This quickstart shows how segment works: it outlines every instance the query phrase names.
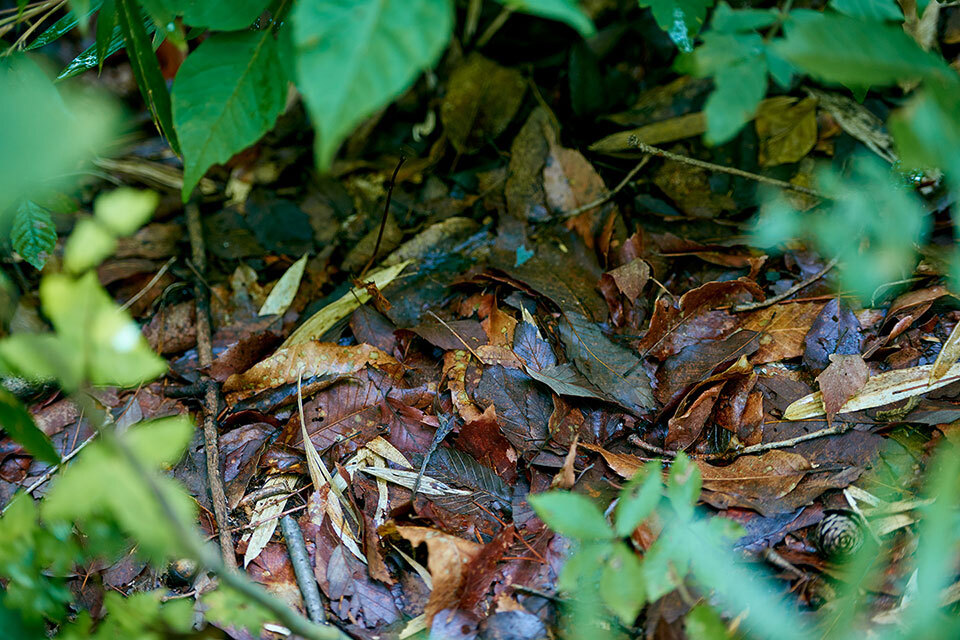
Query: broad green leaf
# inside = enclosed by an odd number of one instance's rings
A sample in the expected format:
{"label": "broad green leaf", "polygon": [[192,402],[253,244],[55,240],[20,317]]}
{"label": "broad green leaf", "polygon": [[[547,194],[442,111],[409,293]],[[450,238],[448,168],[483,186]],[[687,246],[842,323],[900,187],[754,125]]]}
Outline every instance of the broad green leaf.
{"label": "broad green leaf", "polygon": [[98,71],[102,71],[102,66],[104,61],[110,54],[110,49],[114,39],[114,34],[117,29],[117,19],[116,4],[115,0],[105,0],[97,16],[95,50],[96,54]]}
{"label": "broad green leaf", "polygon": [[73,349],[84,357],[83,369],[89,381],[95,384],[111,384],[121,386],[134,386],[163,374],[166,370],[166,363],[149,348],[138,327],[126,312],[119,309],[99,283],[95,273],[89,272],[77,279],[61,274],[46,276],[40,286],[40,296],[44,312],[50,319],[65,348]]}
{"label": "broad green leaf", "polygon": [[122,638],[158,639],[187,635],[192,631],[193,621],[193,604],[188,600],[173,600],[163,603],[164,590],[158,590],[136,593],[126,596],[111,590],[106,593],[104,603],[107,615],[97,628],[92,640],[111,640]]}
{"label": "broad green leaf", "polygon": [[497,0],[502,4],[513,10],[563,22],[575,29],[584,37],[591,37],[596,32],[592,21],[583,11],[576,0]]}
{"label": "broad green leaf", "polygon": [[528,501],[536,513],[550,528],[563,535],[579,540],[600,540],[613,538],[614,534],[601,511],[591,500],[580,494],[569,492],[552,491],[529,496]]}
{"label": "broad green leaf", "polygon": [[189,55],[177,73],[173,89],[173,117],[184,156],[184,174],[183,197],[185,202],[196,185],[210,166],[225,162],[236,153],[255,142],[272,127],[285,104],[287,79],[279,57],[277,43],[270,29],[260,31],[212,35]]}
{"label": "broad green leaf", "polygon": [[204,613],[206,619],[225,625],[230,625],[247,630],[255,637],[259,637],[261,628],[264,624],[275,620],[275,616],[262,608],[245,596],[221,584],[219,588],[207,593],[202,596],[202,603],[208,608]]}
{"label": "broad green leaf", "polygon": [[701,603],[695,607],[686,615],[684,627],[690,640],[726,640],[729,636],[726,626],[718,613],[707,604]]}
{"label": "broad green leaf", "polygon": [[11,232],[11,240],[13,247],[21,257],[38,270],[42,270],[47,260],[52,254],[56,244],[56,231],[49,212],[30,200],[22,200],[14,216]]}
{"label": "broad green leaf", "polygon": [[765,60],[762,56],[751,59],[747,59],[718,71],[714,77],[715,89],[710,95],[705,105],[707,128],[705,139],[709,144],[721,144],[732,139],[746,123],[752,119],[760,102],[766,93],[767,85],[767,72]]}
{"label": "broad green leaf", "polygon": [[19,54],[0,59],[0,119],[3,123],[3,142],[0,146],[0,216],[22,198],[31,198],[34,193],[64,188],[70,174],[75,174],[85,160],[102,147],[110,135],[115,111],[112,104],[87,93],[82,100],[68,92],[62,95],[30,56]]}
{"label": "broad green leaf", "polygon": [[757,34],[739,34],[707,32],[703,37],[703,44],[696,49],[692,54],[683,54],[678,57],[674,67],[679,71],[700,77],[713,75],[737,63],[755,58],[763,53],[765,49],[762,38]]}
{"label": "broad green leaf", "polygon": [[702,481],[699,469],[685,454],[679,452],[672,463],[667,483],[666,494],[674,511],[681,520],[689,520],[693,515],[693,509],[700,495]]}
{"label": "broad green leaf", "polygon": [[830,6],[835,10],[850,17],[871,20],[880,20],[901,21],[905,18],[896,0],[830,0]]}
{"label": "broad green leaf", "polygon": [[42,503],[41,510],[44,519],[69,521],[84,520],[94,516],[109,515],[137,540],[145,554],[155,561],[161,561],[171,554],[182,552],[183,547],[175,529],[171,525],[141,474],[145,471],[154,475],[154,480],[182,522],[193,522],[196,510],[194,502],[169,478],[156,474],[157,470],[172,463],[180,456],[192,437],[193,426],[187,417],[172,417],[137,425],[122,435],[135,454],[142,468],[135,469],[105,442],[96,442],[87,447],[57,479]]}
{"label": "broad green leaf", "polygon": [[243,29],[250,26],[268,6],[268,0],[230,0],[229,2],[221,0],[152,0],[144,5],[153,15],[174,16],[181,15],[186,24],[197,27],[207,27],[220,31],[230,31]]}
{"label": "broad green leaf", "polygon": [[66,242],[64,252],[64,266],[70,273],[79,274],[98,265],[113,253],[116,247],[116,236],[94,219],[85,218],[78,221],[73,231]]}
{"label": "broad green leaf", "polygon": [[64,390],[71,391],[77,388],[82,380],[83,372],[82,353],[78,352],[56,335],[48,333],[42,334],[19,332],[0,340],[0,362],[6,369],[30,380],[57,380]]}
{"label": "broad green leaf", "polygon": [[672,536],[665,529],[645,554],[642,564],[642,568],[644,587],[647,599],[652,603],[679,586],[688,573],[689,565],[688,550]]}
{"label": "broad green leaf", "polygon": [[317,132],[315,145],[318,167],[328,169],[342,140],[364,119],[407,89],[421,71],[433,65],[449,40],[454,25],[451,0],[420,0],[416,2],[401,0],[300,0],[292,15],[297,56],[298,84]]}
{"label": "broad green leaf", "polygon": [[785,24],[786,38],[771,45],[777,53],[801,70],[821,80],[857,87],[892,84],[899,80],[920,79],[926,77],[945,77],[951,73],[942,59],[932,53],[923,51],[914,40],[898,26],[878,23],[833,14],[799,13]]}
{"label": "broad green leaf", "polygon": [[771,10],[757,9],[733,9],[725,2],[721,1],[717,5],[711,18],[711,30],[724,33],[731,33],[752,31],[773,25],[778,19],[777,13]]}
{"label": "broad green leaf", "polygon": [[614,516],[616,534],[621,537],[630,536],[637,526],[651,514],[661,499],[663,486],[658,462],[653,462],[646,466],[626,484],[620,493]]}
{"label": "broad green leaf", "polygon": [[147,190],[139,190],[127,187],[122,187],[100,195],[96,199],[94,205],[94,214],[98,221],[102,223],[117,236],[124,236],[132,234],[150,219],[159,201],[158,193]]}
{"label": "broad green leaf", "polygon": [[713,4],[715,0],[638,0],[639,7],[650,8],[659,27],[666,32],[671,39],[681,51],[689,52],[693,50],[693,42],[704,23],[707,11]]}
{"label": "broad green leaf", "polygon": [[[79,24],[80,20],[76,12],[72,11],[68,12],[46,29],[24,49],[28,51],[42,47],[58,39],[75,28]],[[91,13],[99,8],[101,4],[101,0],[89,0],[86,17],[88,18]]]}
{"label": "broad green leaf", "polygon": [[612,553],[608,557],[599,583],[600,594],[606,606],[618,616],[623,624],[631,626],[646,602],[643,571],[640,560],[631,548],[621,542],[613,545]]}
{"label": "broad green leaf", "polygon": [[116,0],[118,23],[124,36],[125,45],[133,74],[144,100],[148,105],[160,131],[166,138],[174,152],[180,154],[180,149],[173,125],[169,93],[149,36],[143,24],[140,10],[136,0]]}
{"label": "broad green leaf", "polygon": [[945,82],[931,82],[902,108],[893,114],[888,122],[888,126],[894,138],[899,155],[905,166],[919,169],[942,168],[954,185],[960,185],[960,101],[956,100],[960,92],[960,83],[955,79]]}
{"label": "broad green leaf", "polygon": [[23,446],[26,451],[38,459],[55,465],[60,462],[60,456],[45,433],[37,427],[29,413],[13,394],[0,387],[0,427],[16,442]]}

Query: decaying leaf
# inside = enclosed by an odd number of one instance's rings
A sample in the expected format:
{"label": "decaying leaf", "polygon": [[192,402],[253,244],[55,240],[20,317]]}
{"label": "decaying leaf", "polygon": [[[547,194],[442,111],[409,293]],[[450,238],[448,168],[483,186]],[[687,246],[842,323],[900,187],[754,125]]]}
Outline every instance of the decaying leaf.
{"label": "decaying leaf", "polygon": [[869,370],[861,355],[846,355],[832,354],[830,357],[831,363],[817,378],[828,424],[831,425],[836,412],[864,386],[869,376]]}
{"label": "decaying leaf", "polygon": [[782,512],[779,500],[793,491],[811,468],[810,463],[801,455],[772,449],[758,456],[741,456],[728,466],[720,467],[698,460],[694,461],[700,469],[703,479],[704,499],[721,508],[736,506],[751,508],[765,515],[769,515]]}
{"label": "decaying leaf", "polygon": [[796,98],[782,96],[765,100],[757,110],[755,125],[760,144],[758,161],[761,166],[767,167],[796,162],[805,157],[817,142],[816,99],[810,96],[798,102]]}

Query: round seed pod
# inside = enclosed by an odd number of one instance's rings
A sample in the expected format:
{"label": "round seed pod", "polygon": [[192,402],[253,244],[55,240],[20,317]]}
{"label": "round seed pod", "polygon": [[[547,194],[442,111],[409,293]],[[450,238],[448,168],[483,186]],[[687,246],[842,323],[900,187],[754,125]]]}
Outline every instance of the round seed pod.
{"label": "round seed pod", "polygon": [[856,553],[862,546],[864,542],[864,526],[859,515],[852,512],[840,511],[829,511],[818,525],[815,538],[816,546],[824,556],[836,560],[848,559]]}

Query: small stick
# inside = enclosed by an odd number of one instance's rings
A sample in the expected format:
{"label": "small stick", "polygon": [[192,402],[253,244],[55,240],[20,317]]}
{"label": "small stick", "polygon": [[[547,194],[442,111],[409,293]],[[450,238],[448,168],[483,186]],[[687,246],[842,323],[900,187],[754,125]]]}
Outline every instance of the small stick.
{"label": "small stick", "polygon": [[284,515],[280,520],[280,525],[291,560],[298,585],[300,589],[309,618],[316,623],[325,623],[326,617],[318,586],[306,548],[301,530],[295,519],[289,515]]}
{"label": "small stick", "polygon": [[784,440],[748,446],[743,448],[720,454],[713,454],[701,457],[700,459],[709,460],[723,459],[745,455],[749,455],[775,449],[787,448],[806,441],[829,436],[842,434],[850,430],[850,425],[846,424],[838,424],[838,425],[826,428],[813,432]]}
{"label": "small stick", "polygon": [[564,212],[559,215],[561,219],[569,218],[604,204],[611,199],[624,188],[649,161],[651,156],[647,154],[638,162],[615,188],[599,198],[587,204],[581,206],[569,211]]}
{"label": "small stick", "polygon": [[[219,389],[217,383],[204,375],[203,429],[206,458],[206,468],[224,565],[231,570],[237,569],[235,550],[229,528],[225,492],[219,462],[218,436],[216,417],[219,412]],[[198,359],[201,368],[209,367],[213,363],[209,289],[202,280],[206,269],[206,254],[199,208],[195,202],[186,205],[187,224],[192,253],[192,260],[198,278],[194,286],[196,308],[197,346]]]}
{"label": "small stick", "polygon": [[729,174],[762,183],[780,187],[822,199],[831,199],[820,191],[785,181],[771,178],[739,169],[700,160],[677,154],[641,142],[635,134],[628,138],[628,143],[644,153],[661,157],[711,171]]}
{"label": "small stick", "polygon": [[671,458],[676,457],[676,452],[668,451],[654,445],[650,444],[643,440],[638,435],[634,434],[628,437],[629,442],[639,447],[655,454]]}
{"label": "small stick", "polygon": [[120,307],[122,310],[126,310],[138,300],[158,282],[163,275],[164,275],[175,260],[175,257],[171,257],[159,270],[151,280],[132,297]]}
{"label": "small stick", "polygon": [[[90,443],[95,439],[97,434],[95,432],[85,440],[68,454],[63,457],[59,463],[48,468],[35,482],[25,489],[25,493],[31,494],[43,484],[49,480],[58,469],[77,455]],[[9,506],[9,502],[0,512],[0,517],[4,514]]]}
{"label": "small stick", "polygon": [[399,171],[406,159],[405,155],[401,153],[398,163],[395,168],[391,179],[389,183],[383,215],[376,240],[374,250],[366,264],[357,279],[362,281],[363,277],[375,262],[378,254],[388,217],[393,191]]}
{"label": "small stick", "polygon": [[740,312],[754,310],[768,307],[778,303],[783,300],[820,279],[835,267],[838,262],[838,258],[834,258],[823,268],[817,273],[794,285],[782,293],[760,302],[748,303],[734,306],[731,310],[734,312]]}

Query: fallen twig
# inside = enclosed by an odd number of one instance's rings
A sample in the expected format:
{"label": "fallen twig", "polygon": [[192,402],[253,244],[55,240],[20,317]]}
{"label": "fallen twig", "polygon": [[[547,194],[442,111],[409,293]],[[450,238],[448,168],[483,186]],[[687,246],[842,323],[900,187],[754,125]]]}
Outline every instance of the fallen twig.
{"label": "fallen twig", "polygon": [[628,138],[628,143],[642,152],[711,171],[723,173],[790,190],[821,199],[831,199],[820,191],[807,187],[734,168],[692,158],[667,151],[641,142],[637,136],[633,135]]}
{"label": "fallen twig", "polygon": [[314,622],[321,623],[326,621],[325,612],[311,562],[308,555],[301,530],[295,519],[289,515],[284,515],[280,520],[280,525],[291,560],[298,585],[300,589],[309,618]]}
{"label": "fallen twig", "polygon": [[615,188],[609,191],[604,195],[591,202],[560,214],[561,219],[572,217],[604,204],[611,199],[624,188],[649,161],[651,156],[647,154],[637,163]]}
{"label": "fallen twig", "polygon": [[820,271],[796,284],[791,287],[782,293],[760,302],[742,304],[733,306],[731,310],[734,312],[740,312],[754,310],[768,307],[778,303],[813,283],[821,278],[834,268],[838,262],[838,258],[834,258],[824,267]]}
{"label": "fallen twig", "polygon": [[[216,417],[219,412],[219,389],[216,382],[201,373],[204,385],[203,426],[207,473],[223,561],[229,569],[236,569],[237,565],[232,537],[229,531],[227,506],[223,481],[220,473],[218,439]],[[202,280],[206,269],[206,258],[203,234],[198,205],[192,202],[186,205],[187,223],[192,255],[192,262],[198,276],[194,288],[196,307],[197,345],[198,358],[201,369],[208,367],[213,363],[210,311],[209,289]]]}

